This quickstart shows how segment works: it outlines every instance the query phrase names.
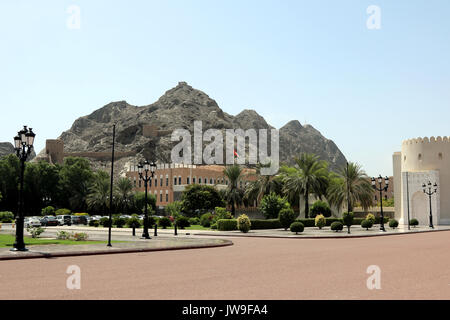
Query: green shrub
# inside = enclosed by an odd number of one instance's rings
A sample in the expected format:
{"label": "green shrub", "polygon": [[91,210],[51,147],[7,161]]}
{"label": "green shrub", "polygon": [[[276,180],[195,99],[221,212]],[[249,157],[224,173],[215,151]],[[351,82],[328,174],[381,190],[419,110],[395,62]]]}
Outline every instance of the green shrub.
{"label": "green shrub", "polygon": [[295,232],[297,235],[300,231],[300,233],[304,231],[304,225],[300,222],[293,222],[290,226],[290,230],[291,232]]}
{"label": "green shrub", "polygon": [[215,209],[215,213],[213,217],[213,221],[214,223],[221,219],[232,219],[233,217],[231,213],[226,210],[226,208],[220,207],[216,207]]}
{"label": "green shrub", "polygon": [[294,222],[296,217],[295,216],[294,211],[290,208],[282,208],[279,213],[279,217],[278,217],[282,227],[283,228],[286,230],[290,227],[290,225]]}
{"label": "green shrub", "polygon": [[331,230],[334,231],[339,232],[337,231],[342,231],[343,229],[343,223],[338,221],[336,221],[331,224]]}
{"label": "green shrub", "polygon": [[31,234],[32,238],[39,238],[41,234],[46,230],[40,227],[31,227],[26,229],[30,234]]}
{"label": "green shrub", "polygon": [[9,223],[13,222],[14,218],[14,214],[13,213],[8,211],[3,211],[5,212],[0,212],[0,222],[5,223]]}
{"label": "green shrub", "polygon": [[372,225],[376,223],[376,219],[374,214],[370,213],[368,214],[367,215],[365,220],[368,220],[372,222]]}
{"label": "green shrub", "polygon": [[271,229],[277,229],[282,228],[282,226],[279,219],[255,219],[254,220],[250,220],[251,224],[251,228],[252,230]]}
{"label": "green shrub", "polygon": [[419,225],[419,221],[416,219],[414,218],[410,220],[410,225],[414,227],[418,226]]}
{"label": "green shrub", "polygon": [[[380,224],[381,222],[381,217],[376,217],[375,220],[375,224]],[[389,219],[388,217],[384,217],[384,223],[388,223]]]}
{"label": "green shrub", "polygon": [[86,241],[88,238],[88,234],[86,233],[74,233],[71,238],[75,241]]}
{"label": "green shrub", "polygon": [[137,216],[133,216],[127,220],[126,224],[128,228],[140,228],[141,226],[141,222]]}
{"label": "green shrub", "polygon": [[208,228],[210,227],[213,219],[213,215],[210,213],[204,213],[200,218],[200,223],[203,227]]}
{"label": "green shrub", "polygon": [[100,223],[99,221],[95,220],[90,220],[89,222],[89,226],[98,227],[99,227]]}
{"label": "green shrub", "polygon": [[63,208],[61,209],[56,210],[55,215],[71,215],[71,210]]}
{"label": "green shrub", "polygon": [[372,220],[368,220],[366,219],[361,222],[361,227],[366,229],[367,230],[373,226],[373,224]]}
{"label": "green shrub", "polygon": [[217,221],[217,226],[219,231],[232,231],[237,230],[237,220],[235,219],[222,219]]}
{"label": "green shrub", "polygon": [[246,233],[250,230],[251,226],[251,224],[250,220],[247,215],[243,214],[241,214],[237,219],[237,227],[241,232]]}
{"label": "green shrub", "polygon": [[198,218],[189,218],[189,221],[190,225],[200,225],[200,219]]}
{"label": "green shrub", "polygon": [[354,216],[353,212],[344,212],[343,214],[343,218],[342,218],[344,223],[347,227],[348,229],[348,233],[350,233],[350,229],[353,224],[354,220]]}
{"label": "green shrub", "polygon": [[179,229],[184,229],[190,226],[190,223],[188,218],[184,216],[180,216],[176,219],[177,227],[181,228]]}
{"label": "green shrub", "polygon": [[114,224],[117,228],[121,228],[127,223],[126,219],[119,217],[115,217],[113,221],[113,226]]}
{"label": "green shrub", "polygon": [[390,219],[389,222],[389,227],[393,229],[396,229],[398,227],[399,223],[398,221],[394,219]]}
{"label": "green shrub", "polygon": [[311,218],[315,218],[317,215],[321,214],[325,217],[331,217],[331,210],[329,206],[326,202],[318,200],[312,206],[310,210],[310,216]]}
{"label": "green shrub", "polygon": [[215,224],[212,224],[210,228],[213,230],[216,230],[218,227],[217,223],[213,223]]}
{"label": "green shrub", "polygon": [[85,217],[91,216],[87,213],[75,213],[74,216],[87,216]]}
{"label": "green shrub", "polygon": [[326,221],[325,217],[321,214],[315,216],[315,226],[319,228],[320,230],[326,225]]}
{"label": "green shrub", "polygon": [[266,219],[274,219],[278,218],[279,214],[280,211],[284,208],[290,208],[290,204],[288,202],[286,198],[281,197],[274,193],[270,193],[269,195],[266,195],[262,198],[260,208]]}
{"label": "green shrub", "polygon": [[[151,227],[152,227],[159,222],[159,219],[157,217],[153,216],[148,216],[148,226]],[[143,225],[143,220],[142,223]]]}
{"label": "green shrub", "polygon": [[57,234],[57,239],[60,240],[69,240],[71,236],[72,235],[68,232],[64,231],[58,231]]}
{"label": "green shrub", "polygon": [[104,227],[109,227],[110,225],[109,217],[102,217],[99,222],[100,222],[100,226],[101,225]]}
{"label": "green shrub", "polygon": [[172,224],[171,220],[167,217],[163,217],[159,219],[158,224],[158,225],[164,229],[166,229],[168,227],[172,226]]}
{"label": "green shrub", "polygon": [[42,216],[46,216],[55,215],[55,208],[52,206],[48,206],[46,207],[41,210],[41,214]]}

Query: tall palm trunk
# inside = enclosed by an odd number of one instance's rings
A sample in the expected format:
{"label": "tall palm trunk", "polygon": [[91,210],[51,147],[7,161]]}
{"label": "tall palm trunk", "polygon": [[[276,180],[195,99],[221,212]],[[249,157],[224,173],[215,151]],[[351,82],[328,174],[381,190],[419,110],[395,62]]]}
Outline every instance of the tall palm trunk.
{"label": "tall palm trunk", "polygon": [[232,215],[234,219],[235,217],[235,204],[233,200],[232,205]]}
{"label": "tall palm trunk", "polygon": [[305,218],[308,218],[309,216],[309,190],[307,187],[305,194]]}

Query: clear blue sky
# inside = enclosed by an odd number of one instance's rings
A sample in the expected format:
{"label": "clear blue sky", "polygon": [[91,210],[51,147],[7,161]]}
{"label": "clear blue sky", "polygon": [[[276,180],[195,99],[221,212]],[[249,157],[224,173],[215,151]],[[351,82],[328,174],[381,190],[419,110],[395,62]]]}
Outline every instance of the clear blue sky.
{"label": "clear blue sky", "polygon": [[[166,0],[162,1],[62,0],[17,0],[0,2],[0,104],[1,108],[0,141],[10,141],[23,124],[31,125],[37,133],[36,148],[38,152],[44,147],[45,139],[56,138],[77,119],[112,101],[123,100],[135,105],[146,105],[154,102],[167,90],[183,80],[213,97],[223,110],[235,115],[246,107],[254,109],[277,129],[293,118],[311,124],[338,145],[348,159],[361,163],[369,175],[392,174],[392,153],[399,150],[403,139],[421,136],[450,135],[450,0],[410,1],[349,0],[345,1],[253,0]],[[381,10],[381,30],[369,30],[366,26],[368,5],[378,5]],[[69,5],[78,5],[81,10],[81,28],[73,31],[66,26]]]}

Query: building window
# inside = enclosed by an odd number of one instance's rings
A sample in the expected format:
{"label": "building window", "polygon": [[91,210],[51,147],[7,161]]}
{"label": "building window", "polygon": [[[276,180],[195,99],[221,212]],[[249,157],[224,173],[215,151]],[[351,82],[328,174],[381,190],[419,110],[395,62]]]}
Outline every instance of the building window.
{"label": "building window", "polygon": [[211,178],[210,180],[210,184],[213,184],[213,179]]}
{"label": "building window", "polygon": [[138,186],[137,185],[136,177],[134,177],[134,187]]}
{"label": "building window", "polygon": [[164,201],[163,200],[162,196],[163,197],[162,193],[160,193],[160,194],[160,202]]}
{"label": "building window", "polygon": [[207,183],[207,178],[204,178],[204,183],[207,184],[208,182]]}
{"label": "building window", "polygon": [[440,153],[438,155],[439,160],[442,160],[443,159],[443,155],[444,154]]}
{"label": "building window", "polygon": [[182,178],[183,177],[179,176],[178,181],[179,185],[183,184],[182,183]]}
{"label": "building window", "polygon": [[160,185],[162,188],[163,184],[163,177],[161,174],[160,179]]}
{"label": "building window", "polygon": [[139,179],[139,188],[141,188],[142,184],[141,179]]}
{"label": "building window", "polygon": [[193,184],[197,183],[196,182],[196,177],[193,177]]}
{"label": "building window", "polygon": [[158,180],[156,177],[155,179],[155,186],[156,188],[158,184]]}
{"label": "building window", "polygon": [[166,176],[166,186],[170,185],[169,184],[169,179],[167,174]]}
{"label": "building window", "polygon": [[166,202],[169,202],[169,195],[167,191],[166,192]]}
{"label": "building window", "polygon": [[422,160],[422,154],[419,154],[418,156],[418,160]]}
{"label": "building window", "polygon": [[187,185],[191,184],[190,183],[190,177],[187,177],[186,180]]}
{"label": "building window", "polygon": [[203,178],[199,177],[198,182],[200,185],[202,183],[202,179]]}
{"label": "building window", "polygon": [[177,177],[174,177],[174,185],[177,185]]}

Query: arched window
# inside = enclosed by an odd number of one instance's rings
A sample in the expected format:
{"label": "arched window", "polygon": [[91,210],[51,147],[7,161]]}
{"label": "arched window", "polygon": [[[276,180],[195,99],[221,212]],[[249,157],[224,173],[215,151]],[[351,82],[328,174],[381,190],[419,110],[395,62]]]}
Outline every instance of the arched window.
{"label": "arched window", "polygon": [[419,153],[418,158],[419,161],[422,160],[422,155],[423,154]]}
{"label": "arched window", "polygon": [[440,153],[438,155],[439,160],[442,160],[443,159],[443,155],[444,154]]}
{"label": "arched window", "polygon": [[177,177],[174,177],[174,185],[177,185]]}
{"label": "arched window", "polygon": [[178,184],[181,185],[182,183],[182,178],[180,175],[178,178]]}

